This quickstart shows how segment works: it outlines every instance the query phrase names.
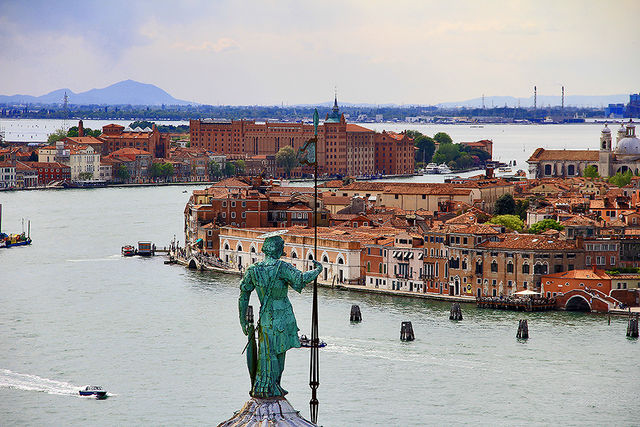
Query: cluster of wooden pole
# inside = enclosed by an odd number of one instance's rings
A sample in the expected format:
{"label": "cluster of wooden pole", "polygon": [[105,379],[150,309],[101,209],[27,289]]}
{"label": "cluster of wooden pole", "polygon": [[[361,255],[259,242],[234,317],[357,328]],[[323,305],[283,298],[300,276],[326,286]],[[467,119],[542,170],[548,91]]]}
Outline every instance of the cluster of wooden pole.
{"label": "cluster of wooden pole", "polygon": [[412,327],[412,323],[409,321],[404,321],[401,325],[400,339],[403,341],[411,341],[415,340],[414,332]]}
{"label": "cluster of wooden pole", "polygon": [[639,322],[638,315],[634,316],[630,316],[629,319],[627,331],[627,337],[634,338],[638,338],[639,336]]}
{"label": "cluster of wooden pole", "polygon": [[362,321],[362,317],[360,309],[361,308],[357,305],[352,305],[350,315],[350,321],[353,322],[360,322]]}
{"label": "cluster of wooden pole", "polygon": [[463,320],[463,316],[461,310],[460,304],[456,302],[457,303],[453,303],[451,307],[449,319],[458,321],[459,320]]}
{"label": "cluster of wooden pole", "polygon": [[526,319],[524,319],[519,321],[518,332],[517,330],[517,335],[516,335],[518,339],[528,339],[529,337],[528,323]]}

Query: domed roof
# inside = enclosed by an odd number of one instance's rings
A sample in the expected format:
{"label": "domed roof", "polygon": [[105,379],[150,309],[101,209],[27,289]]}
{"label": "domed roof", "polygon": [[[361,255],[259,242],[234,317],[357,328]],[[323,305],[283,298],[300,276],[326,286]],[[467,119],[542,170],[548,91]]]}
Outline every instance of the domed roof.
{"label": "domed roof", "polygon": [[603,128],[601,132],[604,133],[611,133],[611,130],[609,129],[607,124],[605,122],[605,127]]}
{"label": "domed roof", "polygon": [[635,154],[640,155],[640,139],[634,136],[632,137],[625,137],[618,141],[616,151],[617,154]]}

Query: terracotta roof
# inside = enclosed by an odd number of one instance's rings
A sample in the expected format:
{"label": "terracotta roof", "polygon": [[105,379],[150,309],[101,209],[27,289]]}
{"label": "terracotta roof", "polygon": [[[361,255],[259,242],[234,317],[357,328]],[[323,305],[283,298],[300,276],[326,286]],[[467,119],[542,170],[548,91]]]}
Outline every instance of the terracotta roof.
{"label": "terracotta roof", "polygon": [[561,222],[562,225],[567,226],[595,226],[597,222],[590,218],[580,215],[576,215],[574,216]]}
{"label": "terracotta roof", "polygon": [[570,270],[565,272],[549,274],[543,276],[543,280],[546,278],[570,279],[585,280],[608,280],[612,278],[603,270],[596,270],[595,272],[591,269],[582,269],[580,270]]}
{"label": "terracotta roof", "polygon": [[324,195],[322,198],[323,203],[326,205],[349,205],[351,201],[351,197],[338,196]]}
{"label": "terracotta roof", "polygon": [[480,244],[478,247],[490,249],[517,249],[533,251],[534,250],[577,250],[575,242],[571,241],[561,240],[551,236],[545,235],[537,235],[513,233],[511,234],[502,234],[499,241],[486,241]]}
{"label": "terracotta roof", "polygon": [[251,185],[243,181],[236,178],[226,178],[212,185],[212,187],[251,187]]}
{"label": "terracotta roof", "polygon": [[584,161],[588,161],[599,162],[599,151],[595,150],[547,150],[543,148],[537,148],[528,160],[528,162],[549,161],[565,160]]}
{"label": "terracotta roof", "polygon": [[354,124],[349,124],[349,122],[346,126],[347,133],[348,132],[367,132],[374,133],[374,131],[370,129]]}

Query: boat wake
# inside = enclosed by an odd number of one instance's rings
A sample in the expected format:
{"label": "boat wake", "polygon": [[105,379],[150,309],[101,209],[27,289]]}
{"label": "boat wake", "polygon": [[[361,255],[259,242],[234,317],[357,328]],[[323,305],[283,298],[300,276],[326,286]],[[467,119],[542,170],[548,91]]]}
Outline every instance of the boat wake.
{"label": "boat wake", "polygon": [[65,382],[48,379],[33,375],[17,373],[7,369],[0,369],[0,388],[5,388],[21,390],[42,392],[55,395],[71,395],[80,397],[77,391],[82,387]]}

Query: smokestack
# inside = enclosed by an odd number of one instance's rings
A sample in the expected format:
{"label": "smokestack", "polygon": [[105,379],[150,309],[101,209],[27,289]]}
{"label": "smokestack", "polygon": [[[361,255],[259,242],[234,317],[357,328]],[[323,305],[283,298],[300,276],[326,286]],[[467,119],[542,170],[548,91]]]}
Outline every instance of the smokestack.
{"label": "smokestack", "polygon": [[83,121],[84,120],[79,120],[78,127],[78,135],[79,137],[83,137],[84,136]]}
{"label": "smokestack", "polygon": [[538,109],[537,108],[537,88],[538,87],[534,86],[534,110]]}

